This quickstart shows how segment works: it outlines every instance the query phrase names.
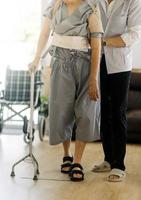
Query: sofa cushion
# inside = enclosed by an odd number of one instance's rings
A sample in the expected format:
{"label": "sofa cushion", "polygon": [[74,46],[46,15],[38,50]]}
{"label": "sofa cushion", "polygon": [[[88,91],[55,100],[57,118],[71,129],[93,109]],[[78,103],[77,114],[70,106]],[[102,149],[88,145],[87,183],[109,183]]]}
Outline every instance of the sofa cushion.
{"label": "sofa cushion", "polygon": [[141,108],[140,110],[132,111],[127,112],[128,127],[128,132],[138,132],[140,135],[141,137]]}
{"label": "sofa cushion", "polygon": [[128,110],[134,110],[141,109],[141,91],[134,90],[130,90],[128,96]]}
{"label": "sofa cushion", "polygon": [[131,75],[130,89],[133,90],[140,90],[141,92],[141,71],[139,72],[135,72],[133,71]]}

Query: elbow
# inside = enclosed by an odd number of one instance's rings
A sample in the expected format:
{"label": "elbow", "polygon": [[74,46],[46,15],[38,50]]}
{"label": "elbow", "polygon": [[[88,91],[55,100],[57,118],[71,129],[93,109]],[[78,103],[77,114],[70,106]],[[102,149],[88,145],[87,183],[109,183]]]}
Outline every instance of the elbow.
{"label": "elbow", "polygon": [[141,30],[140,32],[136,31],[129,31],[131,32],[126,33],[121,36],[122,39],[125,44],[125,47],[130,47],[134,45],[140,41],[141,39]]}

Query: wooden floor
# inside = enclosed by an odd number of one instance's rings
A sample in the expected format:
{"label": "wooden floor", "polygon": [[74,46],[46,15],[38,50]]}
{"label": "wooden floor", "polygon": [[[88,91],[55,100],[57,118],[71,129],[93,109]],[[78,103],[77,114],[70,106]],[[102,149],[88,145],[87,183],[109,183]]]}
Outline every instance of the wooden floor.
{"label": "wooden floor", "polygon": [[[35,136],[35,140],[33,148],[34,150],[34,154],[38,161],[40,165],[40,173],[39,180],[36,182],[32,180],[33,174],[33,169],[32,165],[29,160],[27,160],[16,167],[16,171],[15,169],[16,174],[15,178],[11,178],[10,175],[12,164],[20,158],[25,155],[28,149],[26,144],[23,141],[23,136],[11,136],[1,135],[0,138],[0,200],[141,200],[141,145],[128,145],[127,148],[126,164],[127,168],[127,177],[125,181],[121,183],[110,183],[106,181],[106,177],[109,173],[96,174],[91,171],[93,164],[98,162],[103,159],[102,149],[100,143],[94,143],[88,144],[85,152],[83,161],[83,165],[85,169],[85,181],[80,183],[76,183],[70,182],[67,176],[60,173],[60,165],[62,157],[62,150],[61,146],[49,146],[47,140],[41,143],[38,139],[37,135]],[[74,144],[72,144],[72,152],[74,148]]]}

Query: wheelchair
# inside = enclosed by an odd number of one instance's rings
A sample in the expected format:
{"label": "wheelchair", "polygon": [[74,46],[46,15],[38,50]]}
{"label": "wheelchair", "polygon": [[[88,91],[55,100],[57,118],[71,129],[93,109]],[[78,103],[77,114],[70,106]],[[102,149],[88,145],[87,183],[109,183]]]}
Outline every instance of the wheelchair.
{"label": "wheelchair", "polygon": [[[24,143],[29,143],[29,121],[27,117],[22,113],[30,108],[30,75],[28,71],[26,70],[12,70],[9,66],[6,71],[5,84],[5,89],[1,91],[0,96],[0,133],[2,132],[4,124],[8,121],[10,120],[12,121],[17,115],[23,122]],[[40,96],[41,92],[41,88],[43,84],[41,81],[41,70],[37,71],[35,75],[34,92],[34,109],[38,109],[38,123],[39,137],[41,141],[43,141],[45,134],[45,119],[48,115],[48,105],[47,101],[43,101]],[[12,112],[11,115],[5,118],[4,116],[4,112],[5,108],[6,108]],[[32,140],[34,140],[34,134],[36,127],[34,127],[33,130],[33,136]],[[18,105],[19,105],[21,109],[19,110],[18,111],[16,107]]]}

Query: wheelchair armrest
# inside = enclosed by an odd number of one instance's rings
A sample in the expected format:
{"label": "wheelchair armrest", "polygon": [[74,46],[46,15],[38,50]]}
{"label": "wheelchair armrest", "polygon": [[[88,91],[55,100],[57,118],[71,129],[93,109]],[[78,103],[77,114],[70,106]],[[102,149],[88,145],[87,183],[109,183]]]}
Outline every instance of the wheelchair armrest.
{"label": "wheelchair armrest", "polygon": [[40,81],[38,81],[34,84],[37,86],[42,86],[44,83]]}
{"label": "wheelchair armrest", "polygon": [[4,99],[4,90],[1,90],[0,93],[0,99]]}

